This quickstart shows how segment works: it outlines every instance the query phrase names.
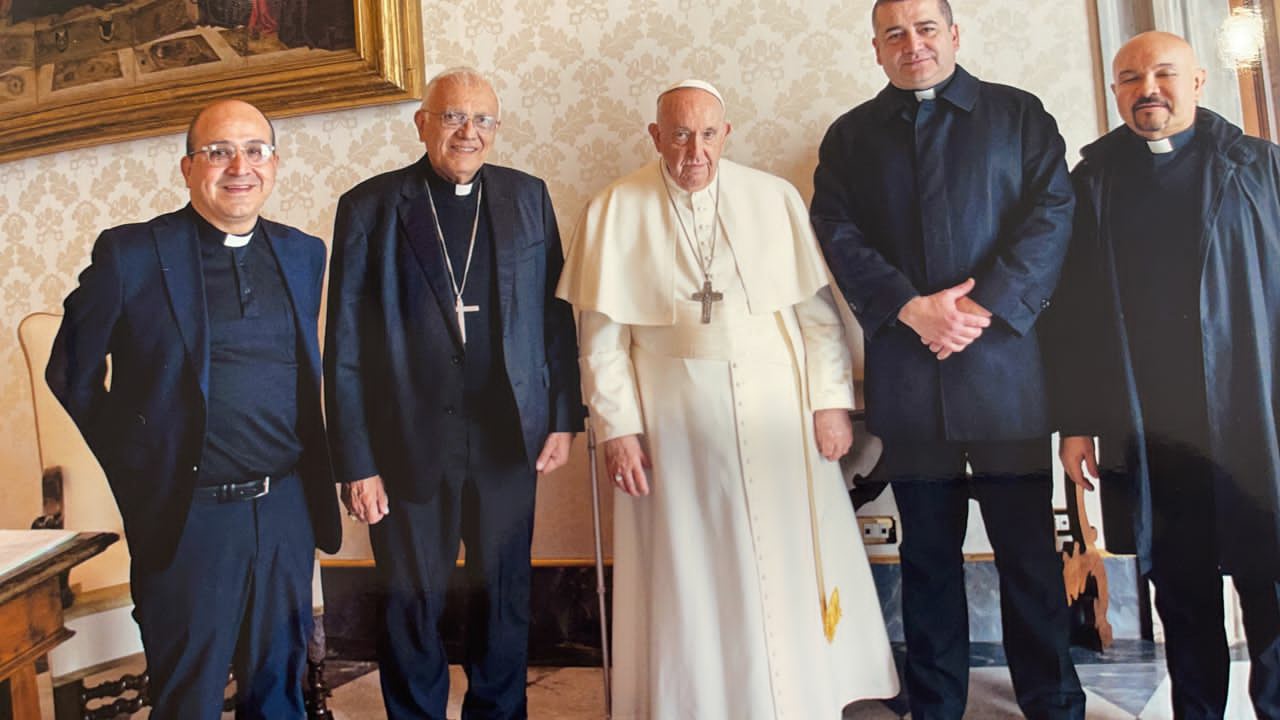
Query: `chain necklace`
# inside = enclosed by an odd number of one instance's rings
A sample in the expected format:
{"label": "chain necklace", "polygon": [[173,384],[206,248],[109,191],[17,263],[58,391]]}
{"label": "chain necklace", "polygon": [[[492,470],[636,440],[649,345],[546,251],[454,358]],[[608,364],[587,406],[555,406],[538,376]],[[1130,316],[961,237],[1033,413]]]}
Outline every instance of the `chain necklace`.
{"label": "chain necklace", "polygon": [[425,186],[440,248],[445,261],[447,271],[455,298],[454,308],[462,342],[465,347],[466,339],[465,317],[467,312],[479,312],[479,305],[465,305],[463,301],[463,292],[468,281],[477,235],[483,189],[483,183],[477,190],[476,209],[461,284],[457,281],[454,269],[448,252],[429,181]]}
{"label": "chain necklace", "polygon": [[711,321],[711,312],[713,303],[723,301],[723,293],[713,290],[711,275],[711,269],[714,262],[719,221],[720,179],[718,173],[716,177],[715,199],[711,237],[709,250],[705,258],[696,234],[697,229],[695,223],[693,235],[690,233],[677,206],[669,183],[664,180],[664,184],[672,210],[675,215],[685,241],[693,252],[703,277],[702,289],[691,294],[691,299],[702,304],[701,323],[708,325]]}

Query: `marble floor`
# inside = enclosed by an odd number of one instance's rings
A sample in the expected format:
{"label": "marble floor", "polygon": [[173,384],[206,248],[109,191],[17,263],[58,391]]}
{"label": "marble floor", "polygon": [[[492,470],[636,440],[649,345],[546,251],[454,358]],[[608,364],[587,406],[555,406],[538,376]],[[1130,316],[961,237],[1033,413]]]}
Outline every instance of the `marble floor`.
{"label": "marble floor", "polygon": [[[604,715],[602,683],[599,670],[583,668],[535,668],[530,671],[529,692],[529,716],[537,720],[600,720]],[[1006,668],[977,668],[971,673],[969,718],[997,720],[1022,718],[1014,700]],[[387,717],[381,706],[376,673],[370,673],[336,689],[330,705],[337,720],[383,720]],[[842,720],[896,720],[899,715],[878,700],[855,703],[846,709]],[[1135,716],[1091,693],[1088,700],[1090,720],[1129,720]],[[461,694],[465,681],[460,669],[451,667],[452,693],[448,717],[453,720],[459,717]]]}
{"label": "marble floor", "polygon": [[[1105,655],[1075,648],[1073,654],[1087,697],[1088,720],[1172,719],[1163,654],[1155,644],[1142,641],[1118,641]],[[529,715],[536,720],[598,720],[604,717],[602,678],[598,668],[534,668],[529,671]],[[1022,717],[1014,697],[1001,645],[992,643],[975,643],[972,648],[968,710],[965,717],[972,720],[1011,720]],[[350,682],[339,676],[331,705],[338,720],[383,720],[376,668],[355,668]],[[1233,649],[1232,692],[1226,716],[1229,720],[1253,719],[1246,692],[1248,665],[1240,648]],[[901,716],[891,706],[879,701],[864,701],[846,708],[842,720],[892,720]],[[460,668],[452,667],[449,720],[458,718],[466,680]]]}

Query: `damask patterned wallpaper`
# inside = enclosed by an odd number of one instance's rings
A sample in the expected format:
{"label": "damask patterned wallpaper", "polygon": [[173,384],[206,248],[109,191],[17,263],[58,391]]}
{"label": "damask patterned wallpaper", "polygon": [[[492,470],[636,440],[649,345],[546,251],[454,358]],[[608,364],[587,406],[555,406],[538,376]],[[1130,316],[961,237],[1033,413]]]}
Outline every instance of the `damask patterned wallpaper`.
{"label": "damask patterned wallpaper", "polygon": [[[422,0],[427,74],[455,64],[472,64],[492,74],[505,109],[494,160],[546,178],[565,234],[588,197],[614,178],[654,157],[644,126],[650,121],[655,91],[677,79],[695,75],[715,82],[725,94],[734,128],[726,155],[787,177],[808,197],[817,148],[826,127],[839,113],[877,93],[886,81],[871,52],[868,0],[564,0]],[[0,451],[0,527],[23,526],[38,512],[40,475],[26,372],[16,338],[17,321],[32,311],[55,310],[73,285],[99,229],[180,208],[186,197],[178,167],[183,138],[174,135],[0,164],[0,333]],[[1085,0],[954,0],[961,35],[960,62],[980,77],[1023,87],[1038,94],[1059,122],[1074,164],[1077,149],[1100,132],[1088,4]],[[421,152],[411,122],[414,104],[402,104],[280,120],[277,124],[283,161],[266,215],[329,239],[337,197],[360,179],[414,161]]]}

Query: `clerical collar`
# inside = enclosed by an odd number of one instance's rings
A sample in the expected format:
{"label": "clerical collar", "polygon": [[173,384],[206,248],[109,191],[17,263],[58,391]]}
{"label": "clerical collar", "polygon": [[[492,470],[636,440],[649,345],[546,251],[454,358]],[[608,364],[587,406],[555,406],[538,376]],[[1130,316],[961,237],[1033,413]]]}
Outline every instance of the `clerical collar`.
{"label": "clerical collar", "polygon": [[911,93],[917,102],[922,102],[928,100],[935,100],[945,89],[951,82],[955,76],[954,72],[949,77],[936,85],[925,89],[906,91]]}
{"label": "clerical collar", "polygon": [[433,192],[438,199],[443,196],[461,198],[470,196],[480,178],[483,167],[472,178],[471,183],[461,184],[456,184],[440,176],[427,158],[424,162],[427,178]]}
{"label": "clerical collar", "polygon": [[1187,146],[1194,139],[1195,129],[1194,124],[1185,130],[1168,137],[1157,140],[1150,140],[1142,139],[1148,151],[1154,155],[1168,155]]}
{"label": "clerical collar", "polygon": [[192,214],[196,220],[199,237],[205,243],[211,245],[219,245],[233,249],[246,247],[255,235],[260,223],[256,221],[253,229],[247,234],[240,235],[224,232],[213,225],[198,212],[192,209]]}

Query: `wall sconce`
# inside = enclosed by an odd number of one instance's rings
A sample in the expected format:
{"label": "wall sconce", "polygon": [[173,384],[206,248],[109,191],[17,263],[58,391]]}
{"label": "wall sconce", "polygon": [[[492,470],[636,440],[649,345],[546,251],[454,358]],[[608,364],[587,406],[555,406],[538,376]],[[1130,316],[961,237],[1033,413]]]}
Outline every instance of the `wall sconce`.
{"label": "wall sconce", "polygon": [[1260,9],[1248,5],[1234,8],[1218,28],[1217,35],[1218,56],[1226,68],[1232,70],[1248,70],[1257,68],[1261,63],[1265,42],[1266,23]]}

